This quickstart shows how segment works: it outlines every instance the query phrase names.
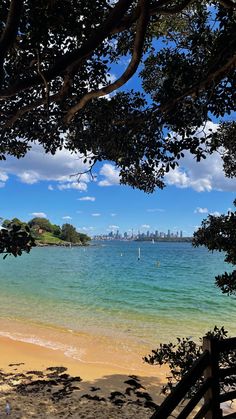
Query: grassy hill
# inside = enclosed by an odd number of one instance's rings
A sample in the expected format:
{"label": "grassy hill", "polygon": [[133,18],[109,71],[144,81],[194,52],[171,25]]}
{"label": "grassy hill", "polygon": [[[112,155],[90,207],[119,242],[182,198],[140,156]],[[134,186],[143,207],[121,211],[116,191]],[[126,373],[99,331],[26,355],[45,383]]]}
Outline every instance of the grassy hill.
{"label": "grassy hill", "polygon": [[52,233],[48,232],[42,232],[44,233],[40,234],[40,237],[36,239],[36,243],[40,245],[40,244],[49,245],[65,245],[69,243],[65,241],[64,241],[59,238],[54,236]]}

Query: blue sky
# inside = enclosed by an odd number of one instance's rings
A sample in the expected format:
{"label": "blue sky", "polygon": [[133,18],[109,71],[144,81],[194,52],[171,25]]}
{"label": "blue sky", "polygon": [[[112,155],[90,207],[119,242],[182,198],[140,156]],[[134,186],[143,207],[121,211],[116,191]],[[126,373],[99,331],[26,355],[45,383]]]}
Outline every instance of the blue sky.
{"label": "blue sky", "polygon": [[0,215],[4,218],[18,217],[23,220],[27,221],[35,216],[40,215],[47,217],[54,223],[61,225],[66,222],[70,222],[80,230],[91,235],[99,234],[118,229],[122,232],[131,230],[144,232],[148,230],[152,231],[183,230],[185,235],[191,235],[194,230],[209,213],[224,213],[230,208],[235,197],[236,180],[226,179],[223,172],[220,158],[218,154],[209,157],[202,162],[196,163],[188,154],[183,161],[180,168],[171,172],[166,178],[167,187],[149,195],[129,187],[119,185],[119,171],[109,162],[101,162],[94,170],[97,179],[92,180],[88,174],[83,175],[79,181],[71,175],[84,169],[81,159],[64,150],[58,152],[55,156],[45,155],[40,146],[35,145],[30,153],[23,159],[19,160],[12,158],[0,163],[0,198],[1,206]]}
{"label": "blue sky", "polygon": [[[173,231],[182,230],[185,236],[191,235],[209,213],[218,214],[227,212],[235,199],[236,179],[226,179],[223,172],[221,160],[219,154],[214,154],[198,164],[188,153],[180,163],[180,167],[169,173],[166,177],[166,188],[149,195],[129,187],[119,185],[119,171],[109,162],[101,162],[93,169],[97,179],[92,180],[88,174],[83,175],[78,183],[77,176],[70,176],[76,173],[85,171],[87,167],[82,164],[82,159],[64,150],[58,152],[55,156],[45,155],[41,147],[36,143],[24,159],[7,158],[6,162],[0,162],[0,217],[9,218],[18,217],[26,222],[35,216],[46,216],[51,222],[61,225],[66,222],[72,223],[77,229],[90,235],[102,234],[118,229],[122,232],[134,230],[143,232],[156,230],[165,232],[169,229]],[[111,78],[117,77],[127,63],[127,59],[119,65],[114,65],[111,71]],[[140,87],[138,79],[136,75],[126,86],[127,89]],[[213,123],[209,122],[207,128],[218,128]]]}

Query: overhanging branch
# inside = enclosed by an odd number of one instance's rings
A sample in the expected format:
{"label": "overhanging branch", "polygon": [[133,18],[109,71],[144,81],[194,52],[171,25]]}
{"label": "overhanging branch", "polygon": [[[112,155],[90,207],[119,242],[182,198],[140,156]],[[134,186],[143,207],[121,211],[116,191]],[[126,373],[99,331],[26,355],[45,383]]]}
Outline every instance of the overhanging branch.
{"label": "overhanging branch", "polygon": [[149,9],[149,0],[139,0],[138,6],[141,11],[140,16],[138,20],[135,39],[134,44],[132,57],[130,62],[124,73],[114,82],[107,86],[95,91],[90,92],[83,96],[79,102],[68,111],[64,119],[64,122],[69,123],[75,114],[83,108],[92,99],[104,96],[116,90],[122,86],[133,76],[137,69],[141,59],[142,55],[146,31],[148,23]]}
{"label": "overhanging branch", "polygon": [[[78,69],[83,60],[89,56],[107,37],[115,26],[119,23],[133,2],[133,0],[119,0],[113,8],[112,8],[103,24],[97,29],[93,31],[91,36],[80,48],[76,49],[72,52],[64,54],[61,58],[57,59],[54,65],[49,70],[44,72],[44,76],[47,81],[48,82],[64,72],[73,72]],[[0,98],[5,99],[10,98],[20,92],[36,86],[42,83],[42,79],[39,74],[35,76],[30,77],[20,81],[4,91],[0,92]]]}

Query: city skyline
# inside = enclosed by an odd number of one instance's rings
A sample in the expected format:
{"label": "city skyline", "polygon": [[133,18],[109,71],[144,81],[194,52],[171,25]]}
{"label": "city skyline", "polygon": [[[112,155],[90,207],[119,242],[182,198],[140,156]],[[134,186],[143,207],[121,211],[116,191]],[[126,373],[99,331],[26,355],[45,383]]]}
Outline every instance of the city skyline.
{"label": "city skyline", "polygon": [[125,240],[140,239],[138,240],[146,239],[148,240],[164,238],[184,238],[183,232],[182,230],[174,232],[169,229],[168,230],[167,232],[159,231],[158,230],[152,231],[147,230],[146,233],[138,231],[139,232],[136,232],[132,229],[131,231],[122,233],[118,230],[114,231],[116,232],[111,231],[107,234],[103,234],[95,236],[94,235],[94,239],[102,240],[102,239],[106,240],[110,240],[114,239],[119,240],[123,239]]}

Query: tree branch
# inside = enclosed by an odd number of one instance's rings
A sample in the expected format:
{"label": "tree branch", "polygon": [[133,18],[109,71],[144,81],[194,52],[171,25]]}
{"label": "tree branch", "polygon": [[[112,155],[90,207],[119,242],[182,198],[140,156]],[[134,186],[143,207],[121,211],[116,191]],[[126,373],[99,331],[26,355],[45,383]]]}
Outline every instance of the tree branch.
{"label": "tree branch", "polygon": [[9,11],[5,27],[1,36],[0,41],[0,59],[3,59],[10,46],[11,46],[15,39],[17,34],[20,21],[21,17],[21,13],[23,5],[23,0],[11,0]]}
{"label": "tree branch", "polygon": [[228,59],[226,63],[219,68],[211,72],[209,72],[207,77],[203,80],[195,84],[187,90],[181,95],[174,99],[159,107],[158,110],[165,113],[166,112],[170,112],[176,104],[188,96],[191,96],[198,95],[200,91],[205,90],[207,86],[208,85],[214,81],[218,79],[229,72],[231,69],[236,67],[236,54],[235,54]]}
{"label": "tree branch", "polygon": [[[164,7],[169,1],[167,0],[163,0],[158,2],[158,4],[154,7],[150,8],[149,12],[149,16],[162,15],[173,15],[180,12],[193,2],[193,0],[184,0],[179,4],[176,6],[170,8]],[[137,5],[137,7],[133,13],[123,18],[119,25],[115,27],[111,33],[111,34],[115,34],[123,31],[130,28],[133,23],[137,20],[140,14],[140,9]]]}
{"label": "tree branch", "polygon": [[[91,37],[79,48],[69,53],[56,60],[55,64],[50,69],[43,74],[47,82],[66,71],[69,72],[73,72],[79,67],[83,60],[89,56],[106,38],[110,33],[115,25],[117,25],[126,13],[133,1],[134,0],[119,0],[109,13],[109,14],[104,23],[97,29],[93,31]],[[20,81],[4,91],[0,92],[0,98],[5,99],[9,98],[20,92],[42,83],[41,75],[37,75]]]}
{"label": "tree branch", "polygon": [[123,74],[114,82],[107,86],[95,91],[90,92],[84,95],[79,102],[68,111],[64,119],[64,122],[69,123],[76,113],[79,111],[92,99],[104,96],[116,90],[122,86],[133,76],[137,69],[141,59],[142,55],[145,36],[149,18],[149,0],[139,0],[138,8],[140,6],[141,13],[137,25],[136,34],[134,42],[133,52],[131,60],[128,66]]}

